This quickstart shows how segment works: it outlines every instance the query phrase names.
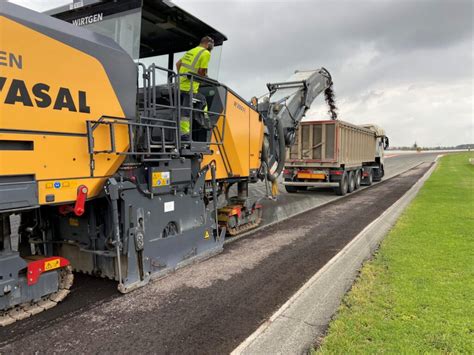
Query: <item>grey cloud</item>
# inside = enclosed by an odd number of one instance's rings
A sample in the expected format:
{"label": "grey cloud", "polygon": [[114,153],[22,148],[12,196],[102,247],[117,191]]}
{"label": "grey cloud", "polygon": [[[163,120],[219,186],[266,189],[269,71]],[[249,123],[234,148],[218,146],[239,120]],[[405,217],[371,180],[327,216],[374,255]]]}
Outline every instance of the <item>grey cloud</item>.
{"label": "grey cloud", "polygon": [[[230,39],[224,45],[219,79],[247,98],[266,92],[266,82],[285,80],[295,69],[327,67],[333,76],[342,119],[359,123],[372,120],[387,127],[395,145],[412,144],[413,138],[426,145],[437,144],[459,144],[474,140],[472,131],[473,123],[473,0],[360,0],[306,1],[223,1],[173,0],[177,5],[225,33]],[[15,0],[24,4],[45,5],[41,0]],[[323,99],[318,99],[314,106],[314,113],[323,105]],[[447,116],[454,124],[446,124]],[[464,131],[462,137],[458,133],[460,128]]]}
{"label": "grey cloud", "polygon": [[[377,75],[377,80],[387,76],[399,78],[404,71],[411,80],[429,70],[431,75],[450,78],[465,76],[472,60],[472,21],[470,17],[472,5],[470,1],[451,1],[448,8],[443,1],[361,1],[305,2],[297,1],[292,3],[270,2],[243,3],[229,2],[213,2],[183,3],[229,36],[230,42],[225,45],[221,78],[232,80],[238,76],[246,81],[255,78],[255,74],[266,77],[273,77],[276,73],[280,80],[283,72],[291,68],[325,65],[336,72],[344,67],[347,61],[366,45],[381,53],[365,70],[365,77],[371,77],[370,71],[385,70],[384,75]],[[449,49],[456,49],[464,44],[464,50],[455,52],[458,64],[453,65],[452,60],[443,60],[445,55],[450,59]],[[405,62],[410,58],[412,65],[396,68],[397,61]],[[213,8],[213,15],[200,9]],[[239,74],[235,75],[235,68],[239,68]],[[387,70],[389,64],[394,66]]]}
{"label": "grey cloud", "polygon": [[44,11],[55,8],[62,5],[72,3],[72,0],[46,0],[48,1],[40,0],[6,0],[31,9],[32,9],[36,11]]}
{"label": "grey cloud", "polygon": [[344,25],[338,26],[340,34],[349,28],[353,36],[364,41],[372,39],[382,48],[395,51],[409,49],[438,48],[467,39],[472,39],[472,1],[464,0],[445,1],[441,0],[422,0],[406,1],[375,1],[355,2],[355,15],[348,18]]}

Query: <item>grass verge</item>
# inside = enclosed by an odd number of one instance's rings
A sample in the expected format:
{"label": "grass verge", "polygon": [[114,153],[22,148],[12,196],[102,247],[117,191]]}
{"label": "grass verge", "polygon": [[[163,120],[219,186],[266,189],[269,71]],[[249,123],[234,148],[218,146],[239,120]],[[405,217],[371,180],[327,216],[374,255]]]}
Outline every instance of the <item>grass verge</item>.
{"label": "grass verge", "polygon": [[372,260],[363,265],[360,276],[344,299],[335,318],[329,326],[328,334],[318,349],[312,351],[313,355],[320,353],[474,353],[474,165],[468,163],[473,154],[463,153],[442,157],[438,166],[389,234]]}

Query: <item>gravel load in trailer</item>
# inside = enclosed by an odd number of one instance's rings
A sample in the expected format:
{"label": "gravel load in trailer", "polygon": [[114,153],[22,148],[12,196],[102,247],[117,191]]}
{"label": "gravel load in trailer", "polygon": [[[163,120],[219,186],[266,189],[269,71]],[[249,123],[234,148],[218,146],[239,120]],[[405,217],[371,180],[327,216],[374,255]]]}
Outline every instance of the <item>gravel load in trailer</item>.
{"label": "gravel load in trailer", "polygon": [[333,187],[338,195],[344,195],[357,189],[362,184],[370,185],[374,181],[380,181],[384,174],[384,151],[388,146],[388,140],[382,128],[372,124],[361,126],[338,120],[312,121],[303,122],[297,131],[295,143],[287,150],[287,160],[283,174],[285,187],[288,192],[306,191],[308,187]]}

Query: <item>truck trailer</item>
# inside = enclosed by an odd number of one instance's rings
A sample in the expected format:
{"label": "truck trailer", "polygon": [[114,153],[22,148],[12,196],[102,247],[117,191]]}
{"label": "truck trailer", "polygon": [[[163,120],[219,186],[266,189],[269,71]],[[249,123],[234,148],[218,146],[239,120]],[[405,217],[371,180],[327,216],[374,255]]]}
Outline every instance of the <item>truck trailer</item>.
{"label": "truck trailer", "polygon": [[332,187],[338,195],[344,195],[358,189],[361,184],[371,185],[373,181],[380,181],[384,175],[384,151],[388,146],[388,140],[383,129],[372,124],[358,126],[350,123],[338,120],[331,120],[327,121],[303,121],[297,131],[295,143],[287,151],[287,160],[283,171],[284,185],[287,192],[292,193],[299,191],[304,191],[311,187]]}

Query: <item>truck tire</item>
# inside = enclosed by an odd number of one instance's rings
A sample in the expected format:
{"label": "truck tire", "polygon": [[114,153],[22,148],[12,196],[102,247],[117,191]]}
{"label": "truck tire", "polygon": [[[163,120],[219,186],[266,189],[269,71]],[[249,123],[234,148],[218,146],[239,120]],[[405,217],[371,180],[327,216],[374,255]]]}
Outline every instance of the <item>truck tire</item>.
{"label": "truck tire", "polygon": [[289,193],[296,193],[298,191],[298,187],[294,186],[291,186],[285,185],[285,190]]}
{"label": "truck tire", "polygon": [[383,166],[381,166],[376,169],[374,169],[373,180],[373,181],[378,182],[376,181],[381,181],[384,175],[384,171]]}
{"label": "truck tire", "polygon": [[355,189],[355,171],[350,171],[348,175],[348,193],[352,193]]}
{"label": "truck tire", "polygon": [[373,170],[371,169],[369,169],[368,174],[368,176],[363,179],[363,185],[367,186],[371,186],[373,182]]}
{"label": "truck tire", "polygon": [[357,170],[355,174],[355,190],[359,189],[361,184],[361,177],[362,173],[361,170]]}
{"label": "truck tire", "polygon": [[348,176],[346,172],[343,174],[340,181],[339,182],[339,186],[334,188],[335,191],[337,195],[342,196],[346,195],[346,194],[348,190]]}

